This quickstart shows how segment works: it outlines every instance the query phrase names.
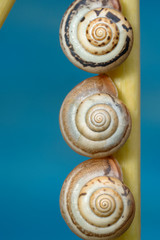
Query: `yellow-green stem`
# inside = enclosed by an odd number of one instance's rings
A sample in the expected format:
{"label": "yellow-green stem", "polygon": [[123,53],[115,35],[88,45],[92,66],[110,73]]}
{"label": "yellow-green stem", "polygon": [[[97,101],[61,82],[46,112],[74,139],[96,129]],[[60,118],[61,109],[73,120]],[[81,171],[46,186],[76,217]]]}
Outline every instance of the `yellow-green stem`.
{"label": "yellow-green stem", "polygon": [[134,34],[134,43],[132,51],[130,55],[126,61],[117,69],[109,73],[116,85],[118,89],[119,93],[119,97],[127,106],[131,114],[132,120],[132,130],[131,135],[126,143],[122,149],[115,155],[121,165],[123,171],[124,179],[125,184],[130,188],[134,196],[136,204],[136,213],[135,218],[131,226],[127,232],[121,236],[118,240],[140,240],[140,177],[140,31],[139,8],[139,0],[121,0],[122,9],[123,15],[127,17],[131,24],[133,28]]}
{"label": "yellow-green stem", "polygon": [[16,0],[0,0],[0,28],[1,28],[5,21],[8,15]]}

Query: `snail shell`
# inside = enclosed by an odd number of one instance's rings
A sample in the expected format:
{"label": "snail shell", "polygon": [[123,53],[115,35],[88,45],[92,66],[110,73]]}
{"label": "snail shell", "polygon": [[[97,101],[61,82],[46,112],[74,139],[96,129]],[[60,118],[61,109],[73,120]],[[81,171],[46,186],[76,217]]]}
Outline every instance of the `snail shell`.
{"label": "snail shell", "polygon": [[113,239],[124,233],[129,227],[133,220],[135,212],[135,204],[133,196],[129,189],[121,181],[122,177],[120,168],[117,162],[113,157],[103,159],[91,159],[78,165],[69,175],[66,179],[61,190],[60,203],[61,212],[64,219],[71,230],[82,239],[105,240]]}
{"label": "snail shell", "polygon": [[126,107],[117,97],[118,95],[117,90],[111,79],[106,75],[102,75],[90,78],[82,82],[78,85],[68,94],[63,103],[60,112],[60,126],[62,134],[65,140],[72,149],[78,153],[82,155],[94,158],[98,158],[108,156],[117,151],[126,141],[129,136],[131,129],[131,120],[130,115]]}
{"label": "snail shell", "polygon": [[130,24],[125,17],[121,14],[120,9],[119,1],[87,0],[77,0],[69,7],[64,16],[61,23],[60,30],[60,41],[62,49],[69,60],[75,65],[79,68],[92,73],[105,73],[110,70],[116,67],[124,61],[128,56],[131,50],[133,42],[133,33],[132,28]]}

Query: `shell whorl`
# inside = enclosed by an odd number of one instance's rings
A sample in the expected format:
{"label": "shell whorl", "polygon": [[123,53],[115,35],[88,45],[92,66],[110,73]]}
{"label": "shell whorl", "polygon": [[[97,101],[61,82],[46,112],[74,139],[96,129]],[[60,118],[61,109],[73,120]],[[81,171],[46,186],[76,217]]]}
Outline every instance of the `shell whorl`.
{"label": "shell whorl", "polygon": [[105,6],[104,1],[88,1],[78,0],[73,3],[70,7],[65,14],[61,24],[60,31],[60,42],[63,50],[65,54],[72,63],[78,67],[86,71],[94,73],[104,73],[116,67],[124,61],[128,56],[131,50],[133,42],[133,33],[132,28],[130,24],[127,20],[121,13],[121,12],[114,9],[109,4]]}
{"label": "shell whorl", "polygon": [[109,77],[105,75],[95,76],[84,81],[78,85],[68,94],[63,103],[61,108],[60,115],[60,126],[62,134],[65,140],[72,149],[78,153],[82,155],[94,158],[99,157],[103,157],[108,156],[117,151],[125,142],[129,136],[131,128],[131,120],[130,115],[126,107],[117,97],[117,92],[115,87],[113,83]]}
{"label": "shell whorl", "polygon": [[[83,239],[92,239],[96,240],[100,239],[105,240],[113,239],[119,236],[128,229],[134,217],[135,209],[135,205],[133,196],[129,189],[121,181],[122,176],[121,175],[118,164],[114,158],[110,157],[105,159],[91,159],[78,165],[70,174],[65,181],[61,191],[60,202],[61,212],[64,219],[73,232]],[[117,174],[118,178],[115,178]]]}

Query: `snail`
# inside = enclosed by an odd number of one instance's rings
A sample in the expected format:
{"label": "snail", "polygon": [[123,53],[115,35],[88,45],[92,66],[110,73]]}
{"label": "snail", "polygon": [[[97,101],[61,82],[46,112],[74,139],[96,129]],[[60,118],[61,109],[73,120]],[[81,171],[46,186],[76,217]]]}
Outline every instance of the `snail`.
{"label": "snail", "polygon": [[128,187],[123,184],[122,173],[118,162],[112,157],[101,159],[90,159],[78,165],[67,177],[62,187],[60,197],[60,207],[62,216],[71,230],[82,239],[91,240],[108,240],[117,238],[127,230],[133,221],[135,213],[135,203],[134,198]]}
{"label": "snail", "polygon": [[60,126],[62,134],[65,140],[72,149],[78,153],[85,156],[93,158],[99,158],[109,156],[115,152],[125,143],[128,138],[130,134],[131,128],[131,118],[129,113],[126,107],[118,98],[118,93],[116,88],[109,76],[105,75],[101,75],[92,77],[85,80],[76,86],[66,97],[61,107],[59,121],[60,119]]}
{"label": "snail", "polygon": [[131,50],[133,43],[133,33],[132,28],[130,24],[120,11],[121,9],[120,5],[118,0],[75,0],[71,5],[65,13],[60,26],[60,43],[63,51],[67,57],[73,64],[79,68],[92,73],[96,73],[101,74],[113,69],[122,63],[128,56]]}

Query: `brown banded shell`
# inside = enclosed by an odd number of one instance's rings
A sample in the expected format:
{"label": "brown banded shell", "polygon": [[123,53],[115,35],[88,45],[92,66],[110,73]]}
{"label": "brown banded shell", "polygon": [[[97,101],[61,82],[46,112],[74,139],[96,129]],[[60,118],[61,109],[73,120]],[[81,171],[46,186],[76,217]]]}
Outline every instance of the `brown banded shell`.
{"label": "brown banded shell", "polygon": [[135,204],[133,196],[128,187],[125,186],[122,182],[122,177],[120,168],[117,162],[114,158],[110,157],[105,159],[91,159],[78,165],[69,175],[66,179],[61,190],[60,201],[60,206],[62,215],[67,224],[74,233],[83,239],[105,240],[114,239],[124,233],[129,227],[133,220],[135,212]]}
{"label": "brown banded shell", "polygon": [[115,152],[125,143],[129,136],[131,128],[131,120],[130,115],[126,107],[117,97],[118,95],[117,90],[112,81],[108,76],[104,75],[94,77],[90,78],[82,82],[78,85],[68,94],[63,103],[60,112],[60,126],[62,134],[64,138],[67,143],[73,150],[82,155],[94,158],[108,156]]}
{"label": "brown banded shell", "polygon": [[133,42],[133,33],[131,25],[119,10],[121,8],[115,3],[119,3],[119,1],[95,1],[97,0],[89,1],[77,0],[69,7],[64,16],[61,24],[60,31],[60,41],[62,49],[67,57],[73,64],[82,69],[89,72],[96,73],[105,73],[110,70],[116,67],[124,61],[128,56],[131,50]]}

